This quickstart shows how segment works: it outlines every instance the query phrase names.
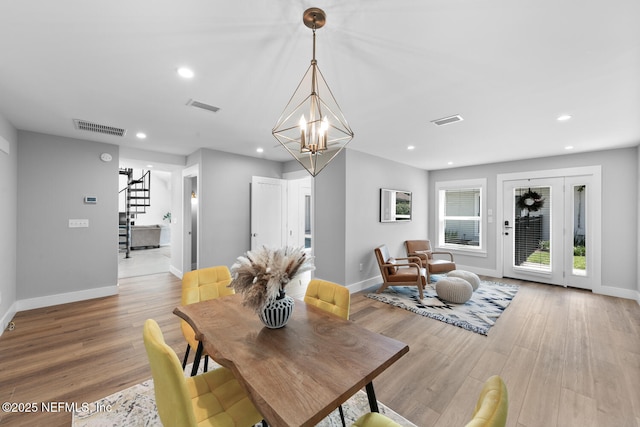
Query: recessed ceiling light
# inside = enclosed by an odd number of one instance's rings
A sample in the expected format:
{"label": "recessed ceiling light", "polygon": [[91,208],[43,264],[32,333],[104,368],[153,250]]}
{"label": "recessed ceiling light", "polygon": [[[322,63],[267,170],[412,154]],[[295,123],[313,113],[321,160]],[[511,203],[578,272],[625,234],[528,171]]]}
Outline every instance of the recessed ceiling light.
{"label": "recessed ceiling light", "polygon": [[410,145],[406,148],[409,150],[414,150],[415,148],[415,146],[411,145]]}
{"label": "recessed ceiling light", "polygon": [[572,146],[565,146],[565,150],[571,150],[575,147]]}
{"label": "recessed ceiling light", "polygon": [[259,153],[263,153],[264,151],[264,149],[260,147],[255,150]]}
{"label": "recessed ceiling light", "polygon": [[194,73],[191,69],[184,67],[182,67],[178,69],[178,73],[181,77],[186,78],[192,78],[194,77]]}
{"label": "recessed ceiling light", "polygon": [[155,166],[151,164],[147,164],[146,167],[148,168],[152,168]]}
{"label": "recessed ceiling light", "polygon": [[453,163],[454,162],[450,161],[446,164],[451,165],[453,165]]}
{"label": "recessed ceiling light", "polygon": [[142,132],[138,132],[136,135],[137,138],[141,139],[145,139],[147,136],[146,134]]}
{"label": "recessed ceiling light", "polygon": [[566,121],[571,119],[572,117],[571,115],[565,114],[566,115],[561,115],[557,117],[557,121]]}

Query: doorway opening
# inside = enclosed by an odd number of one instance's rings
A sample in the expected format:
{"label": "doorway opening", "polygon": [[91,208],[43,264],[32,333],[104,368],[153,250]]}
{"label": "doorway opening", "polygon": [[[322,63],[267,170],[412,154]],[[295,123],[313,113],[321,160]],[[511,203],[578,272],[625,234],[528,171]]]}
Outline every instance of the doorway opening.
{"label": "doorway opening", "polygon": [[168,272],[170,271],[171,249],[171,216],[172,194],[171,188],[172,178],[172,173],[168,171],[152,169],[142,162],[133,160],[121,159],[121,168],[119,172],[119,219],[118,278],[133,277]]}

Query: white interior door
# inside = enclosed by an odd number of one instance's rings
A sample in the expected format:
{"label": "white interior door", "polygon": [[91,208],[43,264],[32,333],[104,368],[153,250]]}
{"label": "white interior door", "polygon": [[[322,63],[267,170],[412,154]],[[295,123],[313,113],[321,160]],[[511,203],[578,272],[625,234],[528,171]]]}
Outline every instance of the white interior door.
{"label": "white interior door", "polygon": [[287,188],[287,181],[279,179],[262,177],[252,177],[251,188],[251,249],[265,246],[277,248],[286,245]]}
{"label": "white interior door", "polygon": [[564,178],[542,178],[522,180],[505,181],[503,185],[504,210],[503,215],[503,230],[504,254],[503,266],[504,276],[558,285],[564,285],[565,240],[564,235],[564,211],[565,207],[563,194]]}

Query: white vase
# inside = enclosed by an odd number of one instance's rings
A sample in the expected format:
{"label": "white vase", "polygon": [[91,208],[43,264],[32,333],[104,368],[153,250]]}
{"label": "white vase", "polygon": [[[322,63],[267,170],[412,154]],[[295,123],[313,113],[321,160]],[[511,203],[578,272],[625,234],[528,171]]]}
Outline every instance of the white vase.
{"label": "white vase", "polygon": [[280,295],[275,299],[267,303],[262,311],[261,311],[259,316],[261,320],[267,328],[276,329],[285,326],[293,312],[294,304],[294,299],[281,291]]}

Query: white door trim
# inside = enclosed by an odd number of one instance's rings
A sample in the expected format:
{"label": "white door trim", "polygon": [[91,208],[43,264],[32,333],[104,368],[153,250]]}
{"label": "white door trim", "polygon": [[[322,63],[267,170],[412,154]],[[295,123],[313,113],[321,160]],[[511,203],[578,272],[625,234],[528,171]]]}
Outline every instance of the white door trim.
{"label": "white door trim", "polygon": [[[194,177],[198,178],[198,184],[201,188],[199,177],[200,165],[196,164],[182,170],[182,196],[181,194],[182,205],[182,274],[192,270],[192,264],[191,237],[189,233],[191,230],[191,183],[190,179]],[[198,203],[197,220],[197,233],[200,233],[200,203]],[[197,253],[199,252],[200,244],[200,239],[196,235]],[[199,253],[196,256],[198,263],[200,259]],[[200,187],[199,195],[203,194]]]}

